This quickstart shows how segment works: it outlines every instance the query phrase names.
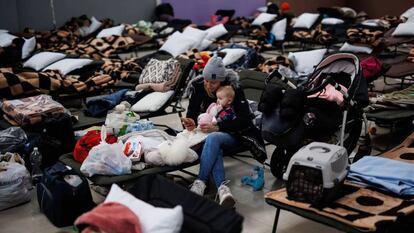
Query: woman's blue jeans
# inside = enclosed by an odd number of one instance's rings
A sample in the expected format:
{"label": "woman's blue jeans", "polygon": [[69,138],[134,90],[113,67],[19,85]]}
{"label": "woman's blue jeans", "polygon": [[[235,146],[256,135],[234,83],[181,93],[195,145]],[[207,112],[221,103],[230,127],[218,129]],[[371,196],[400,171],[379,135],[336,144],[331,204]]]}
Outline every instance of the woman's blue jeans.
{"label": "woman's blue jeans", "polygon": [[236,149],[239,145],[238,141],[234,137],[227,133],[221,132],[213,132],[208,135],[204,144],[200,160],[200,164],[199,179],[206,183],[211,174],[217,187],[219,187],[225,179],[224,165],[223,156],[223,150]]}

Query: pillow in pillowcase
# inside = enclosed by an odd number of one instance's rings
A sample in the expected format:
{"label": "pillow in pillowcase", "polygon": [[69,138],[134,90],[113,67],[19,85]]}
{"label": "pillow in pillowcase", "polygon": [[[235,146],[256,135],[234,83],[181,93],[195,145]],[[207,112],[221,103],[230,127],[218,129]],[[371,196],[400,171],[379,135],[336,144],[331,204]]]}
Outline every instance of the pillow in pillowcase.
{"label": "pillow in pillowcase", "polygon": [[212,40],[204,39],[201,43],[197,49],[199,50],[197,51],[203,51],[209,47],[213,42]]}
{"label": "pillow in pillowcase", "polygon": [[252,25],[262,25],[262,24],[270,21],[275,19],[277,16],[276,14],[262,13],[260,14],[253,20]]}
{"label": "pillow in pillowcase", "polygon": [[137,216],[140,221],[142,233],[179,233],[184,219],[183,211],[181,206],[177,206],[174,208],[166,208],[154,207],[154,206],[134,197],[133,195],[123,190],[117,185],[113,184],[110,191],[106,197],[105,202],[114,202],[122,204],[126,206]]}
{"label": "pillow in pillowcase", "polygon": [[205,39],[212,40],[214,40],[228,33],[227,29],[225,28],[223,24],[219,24],[217,25],[216,25],[207,29],[207,31],[206,29],[207,35]]}
{"label": "pillow in pillowcase", "polygon": [[195,46],[196,45],[196,41],[190,37],[186,36],[181,33],[177,31],[177,32],[173,33],[161,47],[159,50],[168,52],[169,53],[174,57],[175,57],[189,50]]}
{"label": "pillow in pillowcase", "polygon": [[25,41],[22,48],[22,59],[26,59],[35,49],[36,45],[36,39],[37,38],[33,37],[28,39],[24,38],[23,38]]}
{"label": "pillow in pillowcase", "polygon": [[91,34],[97,30],[102,26],[102,23],[94,17],[91,17],[91,24],[88,26],[84,26],[80,28],[79,27],[79,32],[82,37],[85,37]]}
{"label": "pillow in pillowcase", "polygon": [[32,57],[23,64],[23,67],[31,68],[37,71],[39,71],[50,64],[59,60],[63,59],[66,55],[61,53],[51,52],[42,52],[32,56]]}
{"label": "pillow in pillowcase", "polygon": [[319,64],[322,60],[324,56],[327,51],[327,49],[318,49],[316,50],[307,51],[299,52],[294,52],[289,53],[288,58],[293,62],[295,70],[298,74],[308,74],[312,72],[315,66]]}
{"label": "pillow in pillowcase", "polygon": [[13,40],[18,37],[15,37],[17,36],[12,35],[7,32],[2,32],[4,33],[0,33],[0,47],[7,47],[11,45]]}
{"label": "pillow in pillowcase", "polygon": [[407,18],[409,18],[407,19],[414,17],[414,7],[412,7],[408,9],[399,17],[404,18],[402,17]]}
{"label": "pillow in pillowcase", "polygon": [[96,37],[99,38],[109,37],[114,35],[119,36],[121,36],[125,28],[125,25],[121,24],[121,25],[109,28],[104,29],[100,31]]}
{"label": "pillow in pillowcase", "polygon": [[309,29],[314,25],[317,20],[319,16],[319,14],[315,13],[304,13],[299,16],[294,25],[293,28],[304,28]]}
{"label": "pillow in pillowcase", "polygon": [[174,92],[175,91],[172,90],[165,92],[153,92],[148,94],[141,99],[131,107],[131,111],[138,112],[154,112],[160,109],[170,98],[174,93]]}
{"label": "pillow in pillowcase", "polygon": [[324,18],[321,22],[321,24],[327,25],[331,25],[342,24],[344,23],[344,20],[336,18]]}
{"label": "pillow in pillowcase", "polygon": [[242,57],[247,54],[247,50],[239,48],[226,48],[219,51],[221,52],[225,52],[226,54],[224,58],[223,57],[223,62],[224,66],[227,66],[232,64],[239,60]]}
{"label": "pillow in pillowcase", "polygon": [[275,36],[276,40],[277,41],[281,41],[285,39],[286,30],[287,24],[287,19],[285,18],[283,19],[278,21],[272,26],[271,33]]}
{"label": "pillow in pillowcase", "polygon": [[408,21],[405,23],[400,23],[392,34],[392,36],[413,36],[414,34],[414,21]]}
{"label": "pillow in pillowcase", "polygon": [[72,58],[68,58],[56,62],[50,65],[43,69],[43,71],[50,70],[58,70],[64,75],[65,75],[76,69],[78,69],[90,64],[94,61],[90,59]]}
{"label": "pillow in pillowcase", "polygon": [[342,46],[339,51],[344,52],[356,53],[360,53],[371,54],[373,50],[371,47],[363,46],[353,45],[346,42],[342,45]]}
{"label": "pillow in pillowcase", "polygon": [[195,43],[192,48],[198,48],[208,33],[205,31],[195,28],[189,26],[187,27],[186,27],[182,34],[194,40],[195,42]]}

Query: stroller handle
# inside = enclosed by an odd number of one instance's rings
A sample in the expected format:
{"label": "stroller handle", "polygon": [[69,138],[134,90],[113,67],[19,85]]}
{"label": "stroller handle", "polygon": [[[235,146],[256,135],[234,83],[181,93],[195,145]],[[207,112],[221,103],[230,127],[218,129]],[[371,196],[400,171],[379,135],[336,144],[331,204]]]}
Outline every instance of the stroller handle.
{"label": "stroller handle", "polygon": [[269,75],[265,80],[265,85],[268,85],[273,78],[276,77],[293,89],[297,89],[297,86],[290,81],[289,80],[289,79],[280,74],[281,73],[277,70],[274,70],[273,72],[269,74]]}

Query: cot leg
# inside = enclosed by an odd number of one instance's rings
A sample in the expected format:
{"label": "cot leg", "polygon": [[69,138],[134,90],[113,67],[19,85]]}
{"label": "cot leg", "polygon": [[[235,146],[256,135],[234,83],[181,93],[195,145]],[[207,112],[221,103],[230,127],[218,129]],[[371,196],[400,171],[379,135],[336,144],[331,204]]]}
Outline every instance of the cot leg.
{"label": "cot leg", "polygon": [[278,208],[277,207],[274,221],[272,233],[276,233],[278,223],[280,212],[280,208]]}

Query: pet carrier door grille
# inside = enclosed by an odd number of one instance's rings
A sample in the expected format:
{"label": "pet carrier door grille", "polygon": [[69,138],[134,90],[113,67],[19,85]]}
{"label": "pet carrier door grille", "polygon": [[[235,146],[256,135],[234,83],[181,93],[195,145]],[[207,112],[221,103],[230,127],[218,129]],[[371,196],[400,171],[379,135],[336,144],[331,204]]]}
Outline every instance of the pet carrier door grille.
{"label": "pet carrier door grille", "polygon": [[287,193],[289,198],[293,200],[311,203],[317,203],[321,201],[323,197],[323,192],[324,192],[322,172],[320,169],[298,165],[293,165],[291,169],[292,169],[288,178],[287,185]]}

